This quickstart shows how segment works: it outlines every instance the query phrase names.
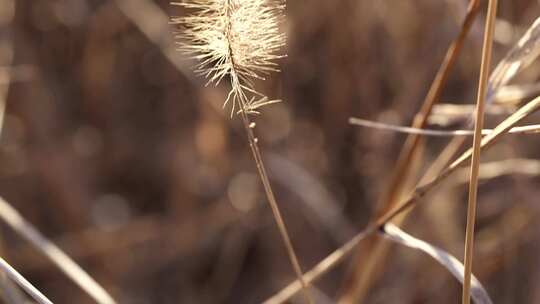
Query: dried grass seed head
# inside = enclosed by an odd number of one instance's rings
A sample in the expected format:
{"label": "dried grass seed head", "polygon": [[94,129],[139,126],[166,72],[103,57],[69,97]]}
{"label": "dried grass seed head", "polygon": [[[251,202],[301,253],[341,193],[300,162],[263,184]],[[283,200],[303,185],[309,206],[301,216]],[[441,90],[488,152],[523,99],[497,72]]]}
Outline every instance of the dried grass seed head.
{"label": "dried grass seed head", "polygon": [[180,50],[186,53],[199,61],[196,71],[209,79],[209,83],[217,84],[224,78],[230,78],[232,88],[225,105],[232,99],[232,114],[238,106],[240,110],[244,109],[248,112],[256,112],[259,107],[276,101],[270,100],[255,90],[253,80],[262,79],[271,72],[278,71],[275,60],[282,57],[279,52],[286,42],[285,34],[281,33],[279,26],[282,21],[285,4],[284,0],[187,0],[180,3],[172,3],[193,11],[190,16],[173,19],[173,22],[184,26],[184,31],[179,36]]}

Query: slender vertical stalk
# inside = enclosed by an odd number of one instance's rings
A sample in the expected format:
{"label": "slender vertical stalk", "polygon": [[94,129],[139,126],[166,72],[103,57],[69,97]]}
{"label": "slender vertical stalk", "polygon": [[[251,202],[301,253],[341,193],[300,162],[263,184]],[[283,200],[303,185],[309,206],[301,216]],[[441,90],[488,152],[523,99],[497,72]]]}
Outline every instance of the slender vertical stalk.
{"label": "slender vertical stalk", "polygon": [[[241,90],[238,93],[241,120],[247,135],[248,140],[253,157],[256,164],[257,170],[265,191],[266,196],[274,217],[276,223],[287,251],[288,256],[298,280],[300,281],[305,298],[309,304],[315,304],[310,294],[308,285],[303,277],[303,273],[289,234],[279,208],[269,180],[255,134],[247,112],[246,101],[246,97]],[[233,90],[236,88],[240,88],[240,83],[237,74],[233,68],[231,71],[231,83]],[[233,61],[230,66],[235,66]],[[234,56],[230,56],[231,60],[233,60]]]}
{"label": "slender vertical stalk", "polygon": [[[257,169],[259,175],[265,191],[266,196],[285,246],[288,255],[294,271],[298,279],[301,283],[304,296],[309,304],[315,304],[309,292],[309,287],[303,277],[303,273],[289,234],[279,208],[269,180],[255,134],[248,116],[248,110],[246,106],[248,102],[247,98],[242,89],[242,85],[237,70],[237,65],[234,59],[234,51],[229,42],[228,50],[231,70],[230,71],[232,91],[239,102],[241,120],[247,135],[248,140]],[[228,22],[225,29],[225,35],[229,41],[232,41],[231,32],[232,23]],[[234,4],[229,2],[232,0],[226,0],[225,4],[226,10],[226,14],[230,15],[230,9]]]}
{"label": "slender vertical stalk", "polygon": [[[462,154],[435,177],[421,186],[417,186],[413,192],[406,199],[401,201],[397,206],[382,217],[376,222],[370,224],[349,241],[323,259],[310,270],[304,274],[304,280],[309,283],[313,282],[332,269],[350,255],[359,243],[378,231],[397,216],[421,203],[423,197],[443,181],[451,175],[454,171],[463,166],[470,160],[472,152],[470,148]],[[496,144],[505,136],[512,127],[516,126],[526,118],[540,110],[540,97],[538,97],[522,107],[504,120],[495,128],[493,132],[483,138],[482,142],[481,149],[487,149]],[[298,280],[293,282],[276,294],[264,302],[264,304],[280,304],[285,302],[298,292],[302,288]]]}
{"label": "slender vertical stalk", "polygon": [[274,217],[287,251],[290,261],[304,292],[305,297],[309,304],[313,304],[314,302],[310,294],[308,284],[304,279],[300,264],[292,244],[290,237],[273,192],[264,164],[260,150],[258,146],[257,139],[254,134],[253,130],[250,126],[250,121],[248,116],[244,110],[246,109],[242,106],[242,110],[241,117],[244,128],[245,128],[250,146],[264,190]]}
{"label": "slender vertical stalk", "polygon": [[475,127],[474,132],[473,150],[471,164],[468,201],[467,220],[464,260],[464,278],[462,300],[463,304],[470,304],[470,295],[472,264],[473,258],[474,234],[478,187],[478,179],[482,136],[481,132],[483,128],[485,100],[486,96],[491,59],[494,28],[496,18],[497,4],[498,0],[489,0],[483,45],[481,65],[480,69],[479,86],[477,98]]}
{"label": "slender vertical stalk", "polygon": [[[452,42],[449,47],[421,107],[412,124],[412,128],[424,128],[434,105],[438,102],[449,77],[451,70],[460,54],[466,38],[479,11],[480,0],[471,0],[468,10],[458,35]],[[386,245],[378,238],[373,237],[366,247],[366,254],[359,254],[355,262],[354,270],[343,286],[344,291],[338,302],[345,304],[362,302],[370,287],[376,279],[378,266],[389,252],[390,245]],[[377,220],[383,215],[392,210],[400,200],[400,196],[406,191],[405,183],[408,175],[412,173],[411,167],[412,161],[422,145],[421,136],[410,134],[407,139],[401,151],[393,173],[390,184],[385,195],[377,203],[377,212],[375,220]]]}
{"label": "slender vertical stalk", "polygon": [[223,105],[232,104],[231,115],[238,112],[246,132],[248,141],[266,196],[287,251],[290,261],[303,290],[307,303],[314,303],[308,291],[308,285],[304,279],[301,268],[271,186],[254,132],[254,126],[248,115],[264,105],[274,102],[255,90],[253,80],[263,80],[263,75],[277,70],[274,60],[284,57],[276,53],[285,45],[286,36],[278,29],[285,6],[285,0],[191,0],[172,4],[195,10],[193,14],[175,21],[186,27],[180,49],[199,60],[197,71],[216,84],[225,78],[230,82],[231,89]]}

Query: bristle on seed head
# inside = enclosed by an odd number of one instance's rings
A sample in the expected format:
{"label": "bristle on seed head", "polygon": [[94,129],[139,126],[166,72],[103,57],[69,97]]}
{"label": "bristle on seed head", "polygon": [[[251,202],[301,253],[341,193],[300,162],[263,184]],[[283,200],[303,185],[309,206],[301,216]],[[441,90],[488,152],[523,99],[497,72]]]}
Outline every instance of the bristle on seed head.
{"label": "bristle on seed head", "polygon": [[251,113],[257,113],[257,109],[264,105],[278,101],[269,99],[254,89],[253,80],[258,79],[263,79],[266,74],[278,70],[275,60],[284,56],[278,53],[286,41],[285,34],[281,33],[279,27],[282,20],[285,4],[285,0],[185,0],[187,1],[171,4],[182,6],[194,12],[186,17],[174,18],[173,22],[181,25],[185,28],[179,37],[180,50],[186,53],[199,61],[195,71],[209,79],[209,83],[217,84],[224,78],[230,79],[231,85],[231,90],[224,106],[232,101],[232,108],[231,113],[244,110]]}

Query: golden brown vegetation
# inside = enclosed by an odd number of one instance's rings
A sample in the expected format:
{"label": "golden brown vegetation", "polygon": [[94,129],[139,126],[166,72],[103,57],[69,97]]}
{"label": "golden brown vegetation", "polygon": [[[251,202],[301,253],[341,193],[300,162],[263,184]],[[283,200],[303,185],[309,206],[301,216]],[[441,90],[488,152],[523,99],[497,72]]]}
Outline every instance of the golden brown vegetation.
{"label": "golden brown vegetation", "polygon": [[[7,303],[22,303],[31,297],[39,303],[214,303],[308,302],[299,292],[308,285],[314,303],[456,303],[471,274],[471,296],[474,303],[537,303],[540,297],[537,287],[538,161],[539,78],[540,8],[534,0],[500,1],[496,19],[487,14],[488,1],[357,1],[289,1],[286,8],[280,0],[189,0],[173,6],[168,1],[130,0],[0,1],[0,198],[0,258],[0,298]],[[479,165],[477,202],[477,216],[469,216],[469,227],[475,219],[474,246],[468,246],[469,260],[462,266],[467,218],[467,189],[471,157]],[[486,97],[485,128],[472,126],[481,61],[483,69],[479,98]],[[481,56],[485,20],[494,23],[492,64]],[[176,51],[179,40],[184,52]]]}

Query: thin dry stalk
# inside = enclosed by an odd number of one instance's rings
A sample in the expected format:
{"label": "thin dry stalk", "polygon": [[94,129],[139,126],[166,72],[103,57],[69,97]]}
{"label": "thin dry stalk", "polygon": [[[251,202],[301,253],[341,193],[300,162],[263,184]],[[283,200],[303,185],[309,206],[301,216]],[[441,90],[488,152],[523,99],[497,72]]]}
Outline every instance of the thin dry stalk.
{"label": "thin dry stalk", "polygon": [[[444,59],[438,71],[421,108],[414,120],[412,126],[414,128],[423,129],[426,125],[431,112],[435,104],[439,101],[443,88],[447,81],[452,67],[453,67],[460,53],[466,38],[478,13],[480,0],[471,0],[459,34],[454,40],[448,49]],[[376,249],[383,246],[379,239],[374,239],[366,252],[367,256],[363,255],[359,255],[351,279],[350,277],[344,288],[344,292],[339,302],[342,303],[355,303],[360,302],[365,295],[374,277],[373,273],[377,268],[375,265],[386,256],[387,249]],[[375,217],[379,217],[392,209],[399,200],[404,191],[404,186],[410,171],[410,166],[421,145],[421,135],[410,134],[407,139],[400,153],[398,161],[387,192],[387,196],[382,198],[378,203],[379,212]]]}
{"label": "thin dry stalk", "polygon": [[242,106],[241,118],[249,140],[250,146],[264,189],[275,220],[286,247],[289,258],[296,274],[302,285],[308,303],[314,303],[310,295],[308,283],[304,281],[301,268],[284,221],[275,198],[265,167],[260,150],[257,143],[257,140],[251,127],[249,119],[246,113],[246,109]]}
{"label": "thin dry stalk", "polygon": [[308,303],[314,303],[309,291],[309,287],[303,278],[301,267],[293,246],[270,183],[254,131],[255,123],[251,122],[248,114],[256,112],[262,106],[274,102],[269,100],[254,89],[253,79],[264,79],[262,75],[272,71],[277,71],[274,60],[283,57],[274,53],[285,44],[285,36],[279,32],[278,26],[281,13],[284,8],[284,2],[273,0],[230,0],[218,1],[193,0],[183,3],[172,3],[183,7],[199,10],[194,15],[179,19],[175,21],[188,27],[184,32],[187,38],[187,42],[180,42],[181,49],[199,59],[200,63],[197,71],[209,78],[209,82],[219,83],[225,77],[230,78],[231,90],[225,104],[232,103],[231,115],[237,109],[247,136],[251,151],[272,212],[285,246],[294,271],[301,285]]}
{"label": "thin dry stalk", "polygon": [[[434,106],[440,99],[441,94],[450,74],[451,69],[454,65],[460,53],[468,33],[477,15],[480,1],[478,0],[472,0],[469,6],[468,12],[463,23],[459,34],[449,47],[443,61],[418,114],[416,115],[411,128],[422,129],[426,126],[431,112]],[[391,184],[388,191],[388,196],[382,200],[386,203],[380,215],[390,209],[397,203],[397,200],[403,190],[403,186],[406,179],[402,177],[407,176],[410,164],[421,142],[421,137],[414,134],[408,137],[399,157],[396,171],[394,173]]]}
{"label": "thin dry stalk", "polygon": [[[387,223],[392,220],[398,215],[418,204],[423,197],[456,170],[465,164],[470,158],[472,154],[472,149],[469,149],[447,167],[440,174],[433,178],[428,182],[417,187],[407,198],[397,205],[391,210],[380,217],[376,222],[371,224],[345,244],[325,258],[303,276],[303,279],[309,284],[331,270],[352,253],[358,244],[367,237],[378,231]],[[525,105],[498,125],[493,132],[483,138],[481,144],[481,149],[487,149],[499,141],[510,129],[518,124],[524,119],[540,109],[540,96]],[[301,288],[301,283],[297,280],[264,302],[266,304],[276,304],[285,302],[297,293]]]}
{"label": "thin dry stalk", "polygon": [[29,300],[28,296],[12,281],[9,278],[5,273],[0,273],[0,295],[5,303],[14,304],[28,304]]}
{"label": "thin dry stalk", "polygon": [[17,233],[33,245],[38,250],[48,258],[63,272],[83,290],[98,303],[103,304],[115,304],[116,302],[94,279],[56,245],[45,237],[31,224],[25,219],[6,201],[0,197],[0,218]]}
{"label": "thin dry stalk", "polygon": [[[405,210],[415,205],[418,201],[422,197],[450,175],[458,168],[466,163],[471,157],[473,152],[473,148],[470,148],[448,166],[439,174],[428,182],[424,183],[417,187],[409,197],[409,198],[403,201],[392,210],[380,217],[377,222],[380,226],[383,225]],[[508,134],[508,131],[524,119],[540,109],[540,98],[539,96],[525,105],[498,125],[489,135],[483,137],[481,141],[480,149],[487,149],[499,141],[503,136]]]}
{"label": "thin dry stalk", "polygon": [[[424,129],[419,129],[410,127],[406,127],[389,124],[357,118],[349,118],[349,124],[370,128],[397,132],[402,133],[413,134],[425,136],[444,137],[467,136],[473,136],[476,132],[473,130],[446,130]],[[540,133],[540,125],[535,124],[533,125],[521,126],[513,128],[508,132],[511,134],[523,134]],[[482,129],[480,134],[486,135],[492,132],[492,129]]]}
{"label": "thin dry stalk", "polygon": [[466,137],[454,137],[438,155],[436,159],[432,162],[421,178],[418,184],[424,184],[438,175],[447,167],[450,162],[457,154],[464,144]]}
{"label": "thin dry stalk", "polygon": [[6,274],[9,278],[15,282],[31,296],[34,300],[40,304],[53,304],[53,302],[51,301],[36,288],[19,273],[8,263],[4,259],[0,258],[0,268],[2,272]]}
{"label": "thin dry stalk", "polygon": [[482,132],[484,120],[484,110],[492,52],[492,45],[497,8],[497,0],[490,0],[489,3],[484,36],[480,74],[475,123],[470,177],[467,216],[467,222],[465,244],[464,262],[465,268],[463,288],[462,301],[463,304],[470,304],[470,299],[471,278],[472,268],[475,224],[478,188],[478,179],[480,163]]}

